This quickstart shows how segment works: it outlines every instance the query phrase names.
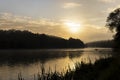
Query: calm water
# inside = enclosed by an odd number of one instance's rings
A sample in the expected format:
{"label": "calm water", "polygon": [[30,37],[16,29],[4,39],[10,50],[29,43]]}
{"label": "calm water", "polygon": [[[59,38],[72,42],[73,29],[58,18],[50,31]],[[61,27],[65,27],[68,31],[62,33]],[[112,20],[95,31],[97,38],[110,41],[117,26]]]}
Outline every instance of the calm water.
{"label": "calm water", "polygon": [[84,49],[53,49],[35,50],[0,50],[0,80],[17,80],[18,76],[18,75],[20,72],[25,79],[26,80],[32,80],[37,73],[41,73],[41,65],[43,65],[46,73],[49,72],[54,72],[55,70],[59,72],[64,72],[68,69],[68,65],[71,69],[74,69],[75,63],[83,61],[85,63],[89,63],[91,61],[93,63],[97,60],[101,58],[106,58],[111,56],[112,50],[109,48],[97,48],[99,49],[91,48],[86,48]]}

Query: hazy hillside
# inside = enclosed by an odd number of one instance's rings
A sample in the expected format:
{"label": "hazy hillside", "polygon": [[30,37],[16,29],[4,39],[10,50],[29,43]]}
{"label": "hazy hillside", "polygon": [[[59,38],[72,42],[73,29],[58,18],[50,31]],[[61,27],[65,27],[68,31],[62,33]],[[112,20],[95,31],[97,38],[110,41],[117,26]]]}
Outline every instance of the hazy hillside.
{"label": "hazy hillside", "polygon": [[31,32],[27,31],[13,30],[0,30],[0,49],[17,49],[21,48],[19,49],[23,48],[22,49],[26,48],[24,49],[28,48],[26,49],[31,48],[82,48],[84,47],[84,43],[81,40],[77,39],[69,38],[68,40],[66,39],[54,36],[50,36],[45,34],[35,34]]}
{"label": "hazy hillside", "polygon": [[112,48],[113,46],[113,40],[101,40],[103,41],[98,41],[86,43],[86,47],[99,47],[108,48]]}

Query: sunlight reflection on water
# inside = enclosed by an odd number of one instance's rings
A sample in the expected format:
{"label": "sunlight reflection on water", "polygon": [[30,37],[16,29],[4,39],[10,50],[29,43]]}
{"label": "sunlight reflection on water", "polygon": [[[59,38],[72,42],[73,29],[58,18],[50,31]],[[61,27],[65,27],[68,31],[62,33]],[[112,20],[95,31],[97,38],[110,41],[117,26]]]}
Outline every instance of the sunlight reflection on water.
{"label": "sunlight reflection on water", "polygon": [[8,51],[1,50],[0,53],[0,80],[16,80],[18,76],[18,73],[21,73],[25,79],[25,80],[29,80],[33,79],[33,76],[38,73],[41,73],[41,65],[43,65],[46,73],[49,72],[55,72],[53,71],[61,72],[65,71],[70,67],[72,70],[75,66],[76,61],[77,62],[81,62],[81,61],[85,63],[89,63],[90,62],[94,63],[95,61],[100,59],[101,58],[106,58],[111,56],[112,50],[109,48],[100,48],[96,49],[92,48],[87,48],[83,49],[53,49],[35,50],[6,50]]}

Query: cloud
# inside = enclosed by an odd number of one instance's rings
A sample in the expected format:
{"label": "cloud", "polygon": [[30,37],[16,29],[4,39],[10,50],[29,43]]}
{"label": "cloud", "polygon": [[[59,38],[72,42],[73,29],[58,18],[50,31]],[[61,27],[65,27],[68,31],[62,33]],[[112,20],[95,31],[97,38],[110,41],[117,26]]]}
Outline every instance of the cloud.
{"label": "cloud", "polygon": [[117,0],[99,0],[99,1],[107,3],[113,3]]}
{"label": "cloud", "polygon": [[65,30],[63,25],[61,21],[60,22],[52,21],[48,19],[42,18],[38,19],[34,19],[30,17],[24,16],[17,16],[10,13],[0,13],[0,29],[6,30],[11,29],[24,30],[28,30],[35,33],[41,33],[39,34],[43,33],[47,34],[61,37],[65,38],[69,38],[70,37],[69,33]]}
{"label": "cloud", "polygon": [[72,2],[68,2],[70,3],[65,3],[63,7],[64,8],[73,8],[81,6],[81,4]]}
{"label": "cloud", "polygon": [[0,13],[0,29],[14,29],[25,30],[29,30],[36,33],[43,33],[52,34],[52,35],[56,33],[54,32],[58,32],[58,34],[61,30],[62,31],[61,23],[58,23],[54,21],[50,21],[52,20],[42,18],[38,19],[32,19],[31,17],[23,16],[17,16],[10,13]]}
{"label": "cloud", "polygon": [[103,27],[95,25],[87,24],[85,25],[84,26],[84,32],[80,35],[81,39],[85,41],[86,42],[96,41],[101,40],[108,40],[113,38],[114,33],[110,32],[111,31],[107,28],[103,26]]}
{"label": "cloud", "polygon": [[18,26],[22,26],[24,28],[27,26],[31,26],[36,27],[45,26],[46,25],[53,26],[60,25],[58,23],[50,21],[51,20],[40,18],[42,19],[32,19],[31,17],[23,16],[18,16],[8,13],[0,13],[0,28],[3,27],[8,27],[15,26],[16,29]]}
{"label": "cloud", "polygon": [[120,8],[120,5],[117,5],[117,6],[106,9],[108,10],[103,11],[103,13],[107,13],[107,14],[112,12],[113,11],[118,8]]}
{"label": "cloud", "polygon": [[88,41],[87,42],[91,40],[91,41],[95,40],[110,39],[111,37],[111,33],[108,33],[105,28],[94,25],[85,25],[83,24],[82,32],[81,33],[76,35],[69,32],[68,33],[68,28],[61,23],[63,23],[62,21],[60,22],[50,21],[52,20],[42,18],[38,19],[32,19],[31,17],[23,16],[18,16],[8,13],[0,13],[0,29],[12,29],[27,30],[37,33],[43,33],[51,35],[53,35],[66,38],[72,37],[77,38],[81,38],[79,39],[86,41],[84,42]]}

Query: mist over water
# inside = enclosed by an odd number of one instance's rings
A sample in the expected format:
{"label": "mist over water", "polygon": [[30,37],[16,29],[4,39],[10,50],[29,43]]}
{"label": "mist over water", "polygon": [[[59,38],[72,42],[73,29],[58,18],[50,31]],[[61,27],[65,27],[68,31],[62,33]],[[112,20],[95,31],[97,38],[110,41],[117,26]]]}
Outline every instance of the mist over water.
{"label": "mist over water", "polygon": [[93,63],[97,60],[101,59],[102,58],[107,58],[112,56],[112,49],[110,48],[96,48],[98,49],[92,48],[86,48],[84,49],[50,49],[32,50],[0,50],[0,80],[16,80],[18,77],[18,75],[20,72],[25,79],[26,80],[32,80],[34,77],[34,75],[38,75],[36,74],[41,73],[41,66],[44,66],[45,70],[46,73],[51,72],[57,71],[58,72],[62,72],[64,73],[68,68],[74,69],[76,61],[77,62],[81,62],[87,63],[91,62]]}

